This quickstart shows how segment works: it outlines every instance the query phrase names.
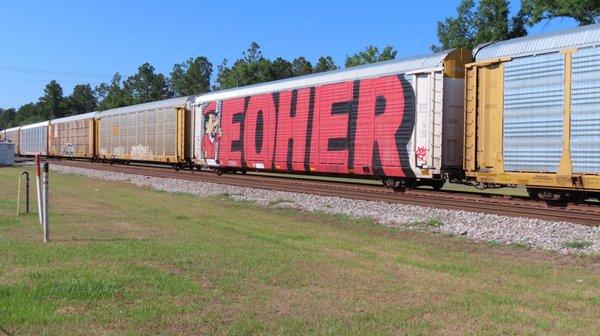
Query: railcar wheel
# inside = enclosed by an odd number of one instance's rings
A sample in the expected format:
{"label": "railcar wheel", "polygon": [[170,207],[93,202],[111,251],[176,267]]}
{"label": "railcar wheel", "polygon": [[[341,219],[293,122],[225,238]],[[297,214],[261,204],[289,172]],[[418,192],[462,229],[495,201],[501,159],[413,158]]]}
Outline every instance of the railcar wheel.
{"label": "railcar wheel", "polygon": [[244,176],[245,175],[247,174],[247,170],[241,170],[241,172]]}
{"label": "railcar wheel", "polygon": [[586,193],[582,191],[575,191],[568,194],[568,201],[573,203],[578,204],[583,203],[586,199]]}
{"label": "railcar wheel", "polygon": [[389,188],[395,188],[397,185],[398,184],[396,180],[392,178],[384,178],[383,180],[382,178],[382,182],[384,186],[384,187]]}
{"label": "railcar wheel", "polygon": [[432,182],[432,187],[435,191],[439,191],[444,186],[445,182],[444,180],[437,180]]}
{"label": "railcar wheel", "polygon": [[531,188],[527,188],[527,192],[529,196],[532,200],[539,200],[538,190],[536,189]]}

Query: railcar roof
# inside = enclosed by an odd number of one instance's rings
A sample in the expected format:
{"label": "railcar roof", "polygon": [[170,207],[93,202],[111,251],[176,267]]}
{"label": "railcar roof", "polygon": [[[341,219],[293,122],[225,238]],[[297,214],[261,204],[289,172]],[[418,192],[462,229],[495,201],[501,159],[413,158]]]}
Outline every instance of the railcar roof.
{"label": "railcar roof", "polygon": [[44,126],[48,126],[49,122],[50,121],[42,121],[44,122],[40,122],[32,124],[21,126],[21,130],[33,128]]}
{"label": "railcar roof", "polygon": [[82,114],[69,116],[55,119],[49,121],[53,124],[61,123],[79,120],[95,118],[99,112],[90,112]]}
{"label": "railcar roof", "polygon": [[15,131],[19,129],[20,128],[22,127],[20,126],[15,126],[17,127],[12,127],[1,131],[4,132]]}
{"label": "railcar roof", "polygon": [[195,103],[198,104],[204,102],[219,100],[235,97],[247,96],[282,90],[287,90],[324,84],[364,78],[381,76],[393,74],[399,74],[421,70],[437,69],[443,66],[443,61],[453,50],[440,52],[427,55],[403,58],[348,68],[291,78],[217,91],[201,95],[197,97]]}
{"label": "railcar roof", "polygon": [[504,57],[526,56],[545,53],[554,52],[570,47],[578,47],[595,46],[600,45],[600,24],[590,25],[548,33],[529,36],[491,43],[478,45],[473,51],[474,55],[476,61]]}
{"label": "railcar roof", "polygon": [[108,116],[141,111],[173,107],[180,106],[185,106],[188,104],[188,100],[194,96],[185,96],[187,97],[182,97],[153,102],[141,104],[118,108],[108,110],[100,112],[98,112],[97,117],[100,118]]}

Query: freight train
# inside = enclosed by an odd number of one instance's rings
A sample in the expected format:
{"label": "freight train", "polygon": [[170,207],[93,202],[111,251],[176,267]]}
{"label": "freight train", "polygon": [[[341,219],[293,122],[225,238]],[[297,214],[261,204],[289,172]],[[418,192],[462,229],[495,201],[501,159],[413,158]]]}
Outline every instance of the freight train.
{"label": "freight train", "polygon": [[580,200],[600,197],[600,24],[482,45],[472,49],[456,49],[424,56],[406,58],[174,99],[67,117],[1,131],[0,136],[15,143],[16,154],[117,162],[148,162],[169,164],[176,168],[209,168],[220,174],[230,172],[264,171],[380,179],[386,187],[401,189],[427,185],[439,190],[447,181],[470,184],[479,188],[524,185],[532,197],[553,200]]}

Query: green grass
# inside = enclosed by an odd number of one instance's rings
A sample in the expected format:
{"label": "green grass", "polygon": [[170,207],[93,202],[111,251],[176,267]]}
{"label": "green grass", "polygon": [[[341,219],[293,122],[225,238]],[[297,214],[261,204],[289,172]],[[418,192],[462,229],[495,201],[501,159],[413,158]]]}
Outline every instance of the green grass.
{"label": "green grass", "polygon": [[173,194],[70,175],[51,174],[51,244],[41,243],[42,233],[35,213],[15,218],[17,169],[2,168],[0,172],[0,329],[16,335],[124,334],[179,335],[201,334],[388,335],[494,335],[586,335],[600,329],[597,313],[600,302],[600,256],[565,256],[533,249],[517,249],[502,245],[471,242],[438,234],[403,231],[378,225],[369,220],[353,220],[341,215],[311,214],[278,207],[259,207],[252,203],[231,201],[226,197],[202,198],[181,194]]}
{"label": "green grass", "polygon": [[585,241],[577,240],[576,241],[572,241],[564,243],[564,247],[576,249],[583,249],[593,245],[593,243],[589,241]]}

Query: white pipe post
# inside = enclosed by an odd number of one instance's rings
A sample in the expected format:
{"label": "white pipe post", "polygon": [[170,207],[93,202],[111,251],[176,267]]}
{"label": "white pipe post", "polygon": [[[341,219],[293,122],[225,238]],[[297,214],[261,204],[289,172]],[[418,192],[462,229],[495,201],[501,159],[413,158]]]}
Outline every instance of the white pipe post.
{"label": "white pipe post", "polygon": [[45,161],[43,171],[43,205],[43,223],[44,242],[46,243],[50,241],[49,236],[49,223],[48,218],[49,196],[49,163]]}
{"label": "white pipe post", "polygon": [[43,225],[42,195],[41,186],[41,178],[40,159],[38,154],[35,155],[36,175],[36,186],[38,209],[38,214],[40,225]]}

